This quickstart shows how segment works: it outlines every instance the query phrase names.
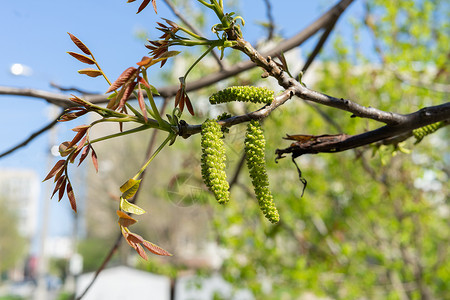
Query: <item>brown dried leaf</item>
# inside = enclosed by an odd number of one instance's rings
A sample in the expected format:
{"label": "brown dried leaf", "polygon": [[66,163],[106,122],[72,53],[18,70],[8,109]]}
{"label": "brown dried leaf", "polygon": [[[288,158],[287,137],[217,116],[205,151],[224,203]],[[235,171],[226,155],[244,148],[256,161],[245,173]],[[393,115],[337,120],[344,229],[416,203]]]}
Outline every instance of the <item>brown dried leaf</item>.
{"label": "brown dried leaf", "polygon": [[76,37],[70,33],[68,32],[69,35],[71,39],[76,45],[76,46],[86,54],[88,55],[92,55],[91,51],[89,50],[87,46]]}
{"label": "brown dried leaf", "polygon": [[48,174],[43,181],[45,181],[53,177],[59,171],[64,167],[65,160],[59,160],[51,170]]}
{"label": "brown dried leaf", "polygon": [[142,244],[146,248],[151,252],[154,254],[164,256],[171,256],[173,255],[160,247],[148,241],[144,240]]}
{"label": "brown dried leaf", "polygon": [[103,72],[99,70],[91,68],[86,68],[78,71],[79,74],[83,74],[88,76],[91,77],[97,77],[103,75]]}
{"label": "brown dried leaf", "polygon": [[117,80],[113,82],[106,92],[107,93],[109,93],[116,90],[126,83],[129,80],[136,74],[137,70],[137,69],[133,67],[129,67],[119,76]]}
{"label": "brown dried leaf", "polygon": [[71,205],[72,210],[75,212],[77,212],[76,200],[73,191],[73,189],[70,182],[68,182],[67,187],[67,192],[66,192],[69,199],[69,201]]}
{"label": "brown dried leaf", "polygon": [[81,62],[88,64],[92,64],[91,65],[95,64],[95,61],[92,59],[84,55],[78,53],[70,52],[66,52]]}

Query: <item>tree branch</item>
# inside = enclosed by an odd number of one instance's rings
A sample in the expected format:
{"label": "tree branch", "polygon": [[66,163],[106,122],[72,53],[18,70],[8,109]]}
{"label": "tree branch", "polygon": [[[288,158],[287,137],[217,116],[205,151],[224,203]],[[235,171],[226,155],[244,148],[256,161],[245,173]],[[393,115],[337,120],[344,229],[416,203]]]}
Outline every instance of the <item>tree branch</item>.
{"label": "tree branch", "polygon": [[58,122],[59,117],[63,114],[61,113],[57,118],[42,128],[37,131],[33,133],[26,139],[22,142],[6,151],[0,154],[0,158],[2,158],[25,146],[40,135],[54,127]]}
{"label": "tree branch", "polygon": [[344,134],[334,135],[310,136],[289,136],[285,139],[295,140],[299,140],[293,143],[290,147],[276,150],[277,158],[283,158],[285,153],[291,153],[294,158],[306,154],[329,153],[334,153],[356,148],[367,145],[389,138],[404,134],[413,130],[436,122],[443,121],[450,123],[450,102],[444,104],[425,108],[413,113],[404,116],[404,121],[395,125],[387,125],[371,131],[356,135],[349,136]]}

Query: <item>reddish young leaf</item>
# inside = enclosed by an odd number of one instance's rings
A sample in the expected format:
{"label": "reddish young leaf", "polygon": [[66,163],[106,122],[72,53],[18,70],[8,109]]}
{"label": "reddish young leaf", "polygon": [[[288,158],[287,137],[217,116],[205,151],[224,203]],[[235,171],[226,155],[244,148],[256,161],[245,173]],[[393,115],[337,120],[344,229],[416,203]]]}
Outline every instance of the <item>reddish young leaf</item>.
{"label": "reddish young leaf", "polygon": [[67,146],[67,148],[71,148],[73,146],[84,137],[87,131],[87,127],[86,129],[82,130],[79,131],[72,140]]}
{"label": "reddish young leaf", "polygon": [[180,101],[179,102],[179,107],[181,111],[182,112],[183,112],[185,103],[185,98],[186,94],[184,92],[183,90]]}
{"label": "reddish young leaf", "polygon": [[53,197],[60,188],[62,184],[65,179],[66,176],[64,175],[60,177],[55,185],[55,187],[52,193],[51,198],[53,198]]}
{"label": "reddish young leaf", "polygon": [[111,85],[106,92],[107,93],[109,93],[118,89],[134,76],[136,75],[137,69],[133,67],[129,67],[124,71],[123,72]]}
{"label": "reddish young leaf", "polygon": [[62,157],[66,157],[67,156],[72,152],[73,148],[68,148],[69,142],[67,141],[62,143],[59,146],[59,152]]}
{"label": "reddish young leaf", "polygon": [[134,248],[139,255],[145,260],[148,260],[148,257],[145,251],[140,244],[136,244]]}
{"label": "reddish young leaf", "polygon": [[95,64],[95,61],[92,59],[84,55],[78,53],[70,52],[66,52],[81,62],[88,64]]}
{"label": "reddish young leaf", "polygon": [[145,241],[141,236],[137,234],[132,232],[128,232],[127,239],[130,243],[136,244],[143,243]]}
{"label": "reddish young leaf", "polygon": [[68,99],[75,103],[79,104],[85,107],[90,107],[91,105],[92,104],[74,95],[73,94],[71,98]]}
{"label": "reddish young leaf", "polygon": [[116,211],[119,218],[119,222],[118,220],[119,225],[124,227],[128,227],[136,223],[137,221],[137,220],[131,217],[127,214],[122,211],[118,210]]}
{"label": "reddish young leaf", "polygon": [[182,98],[183,92],[181,86],[180,88],[177,92],[175,98],[175,106],[176,108],[179,104]]}
{"label": "reddish young leaf", "polygon": [[92,150],[92,154],[91,155],[93,164],[96,170],[97,173],[98,171],[98,161],[97,156],[93,148],[91,146]]}
{"label": "reddish young leaf", "polygon": [[154,254],[164,256],[171,256],[173,255],[160,247],[150,242],[145,240],[142,244],[146,248],[151,252]]}
{"label": "reddish young leaf", "polygon": [[76,37],[70,33],[68,32],[69,35],[71,39],[76,45],[76,46],[86,54],[88,55],[92,55],[92,54],[88,48],[87,46]]}
{"label": "reddish young leaf", "polygon": [[185,103],[188,110],[191,115],[194,116],[194,112],[192,104],[190,100],[190,99],[186,93],[185,95]]}
{"label": "reddish young leaf", "polygon": [[67,179],[65,176],[64,179],[63,179],[60,187],[59,188],[58,202],[61,201],[62,198],[64,194],[66,186],[67,180]]}
{"label": "reddish young leaf", "polygon": [[76,200],[73,191],[73,189],[70,182],[68,182],[67,186],[67,190],[66,192],[69,199],[69,201],[71,205],[72,210],[75,212],[77,212]]}
{"label": "reddish young leaf", "polygon": [[102,71],[91,68],[86,68],[78,71],[79,74],[83,74],[88,76],[91,77],[97,77],[103,75],[103,73]]}
{"label": "reddish young leaf", "polygon": [[156,0],[152,0],[152,3],[155,13],[157,13]]}
{"label": "reddish young leaf", "polygon": [[83,150],[81,155],[80,158],[78,166],[80,166],[80,165],[85,159],[88,155],[90,150],[91,145],[87,145],[89,146],[86,146]]}
{"label": "reddish young leaf", "polygon": [[146,108],[143,93],[140,85],[139,84],[138,95],[138,100],[139,106],[141,110],[145,121],[148,121],[147,111]]}
{"label": "reddish young leaf", "polygon": [[59,179],[65,171],[66,170],[65,167],[61,168],[55,175],[54,181],[55,183],[58,179],[59,181]]}
{"label": "reddish young leaf", "polygon": [[45,181],[53,177],[59,171],[64,167],[65,160],[59,160],[51,170],[48,174],[43,181]]}
{"label": "reddish young leaf", "polygon": [[[137,13],[140,13],[150,2],[150,0],[144,0],[141,4],[139,8]],[[151,0],[152,2],[152,3],[155,13],[157,13],[156,0]]]}
{"label": "reddish young leaf", "polygon": [[123,95],[120,101],[118,109],[124,108],[126,102],[130,96],[132,94],[137,83],[138,82],[134,81],[128,84],[124,87],[125,90]]}
{"label": "reddish young leaf", "polygon": [[145,56],[141,59],[141,61],[137,63],[137,65],[142,66],[144,66],[148,64],[152,61],[152,58]]}

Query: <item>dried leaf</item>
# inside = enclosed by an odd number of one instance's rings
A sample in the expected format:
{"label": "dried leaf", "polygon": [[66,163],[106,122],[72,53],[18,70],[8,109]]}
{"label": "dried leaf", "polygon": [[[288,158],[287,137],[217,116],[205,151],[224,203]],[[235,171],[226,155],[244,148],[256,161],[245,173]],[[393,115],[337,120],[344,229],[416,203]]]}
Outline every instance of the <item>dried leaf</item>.
{"label": "dried leaf", "polygon": [[69,201],[71,205],[72,210],[75,212],[77,212],[76,200],[73,191],[73,189],[70,182],[68,182],[67,186],[67,190],[66,192],[69,199]]}
{"label": "dried leaf", "polygon": [[137,69],[133,67],[129,67],[119,76],[117,80],[113,82],[106,92],[107,93],[109,93],[119,88],[123,85],[135,75],[137,71]]}
{"label": "dried leaf", "polygon": [[118,220],[119,225],[124,227],[128,227],[136,223],[137,221],[137,220],[131,217],[127,214],[119,210],[117,210],[117,214],[119,217],[119,222]]}
{"label": "dried leaf", "polygon": [[51,170],[48,174],[43,181],[45,181],[53,177],[59,171],[64,167],[65,160],[59,160]]}
{"label": "dried leaf", "polygon": [[66,52],[81,62],[88,64],[95,64],[95,61],[92,59],[84,55],[78,53],[70,52]]}
{"label": "dried leaf", "polygon": [[86,54],[88,55],[92,55],[91,51],[89,50],[87,46],[76,37],[70,33],[68,32],[69,35],[71,39],[76,45],[76,46]]}
{"label": "dried leaf", "polygon": [[98,171],[98,161],[97,156],[93,148],[92,147],[92,146],[89,147],[92,149],[92,153],[91,155],[93,164],[96,170],[97,173]]}
{"label": "dried leaf", "polygon": [[103,72],[99,70],[91,68],[86,68],[78,71],[79,74],[83,74],[88,76],[91,77],[97,77],[103,75]]}
{"label": "dried leaf", "polygon": [[120,203],[120,207],[123,211],[134,214],[139,215],[141,215],[145,213],[145,210],[144,210],[138,206],[132,203],[128,202],[125,198],[121,197]]}
{"label": "dried leaf", "polygon": [[173,255],[160,247],[150,242],[145,240],[142,244],[146,248],[151,252],[154,254],[164,256],[171,256]]}

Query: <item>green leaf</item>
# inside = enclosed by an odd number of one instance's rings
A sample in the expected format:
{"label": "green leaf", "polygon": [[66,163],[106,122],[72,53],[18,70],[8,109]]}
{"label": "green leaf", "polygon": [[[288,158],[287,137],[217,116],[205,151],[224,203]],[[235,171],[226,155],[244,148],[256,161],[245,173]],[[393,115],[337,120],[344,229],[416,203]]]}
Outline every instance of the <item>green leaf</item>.
{"label": "green leaf", "polygon": [[134,196],[137,191],[139,187],[140,183],[141,180],[130,179],[120,187],[120,191],[123,193],[122,196],[123,198],[128,199],[129,199]]}
{"label": "green leaf", "polygon": [[146,211],[134,204],[129,202],[125,199],[122,196],[120,202],[120,207],[122,210],[132,214],[141,215],[145,213]]}

